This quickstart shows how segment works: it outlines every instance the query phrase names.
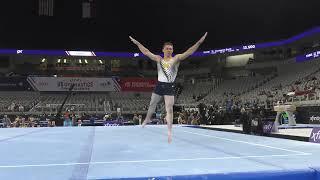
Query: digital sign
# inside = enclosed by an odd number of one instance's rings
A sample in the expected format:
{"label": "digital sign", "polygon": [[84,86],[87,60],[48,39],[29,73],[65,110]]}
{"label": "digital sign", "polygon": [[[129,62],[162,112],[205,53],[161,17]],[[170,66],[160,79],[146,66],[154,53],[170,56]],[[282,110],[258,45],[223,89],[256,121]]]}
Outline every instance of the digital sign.
{"label": "digital sign", "polygon": [[94,52],[92,51],[65,51],[68,56],[96,56]]}
{"label": "digital sign", "polygon": [[320,57],[320,51],[316,51],[311,53],[310,53],[299,56],[296,57],[296,62],[301,62],[313,59]]}
{"label": "digital sign", "polygon": [[306,58],[315,58],[319,57],[320,53],[320,51],[315,51],[317,52],[310,53],[304,56],[306,56]]}
{"label": "digital sign", "polygon": [[[58,56],[87,56],[110,57],[126,58],[135,57],[146,57],[142,53],[134,52],[135,53],[125,52],[105,52],[83,51],[57,50],[35,50],[13,49],[0,49],[0,54],[6,54],[35,55]],[[257,49],[266,48],[285,45],[315,34],[320,32],[320,27],[316,27],[297,35],[287,39],[281,41],[277,41],[265,43],[251,44],[218,49],[208,50],[199,52],[195,52],[195,53],[191,55],[197,57],[202,56],[206,56],[220,54],[230,53],[235,52],[239,52]],[[299,57],[302,58],[309,58],[317,56],[317,51],[315,56],[314,54],[311,55],[309,54],[310,57]]]}
{"label": "digital sign", "polygon": [[218,54],[222,54],[236,52],[242,51],[255,49],[256,47],[256,45],[252,44],[251,45],[239,46],[232,47],[228,48],[219,49],[211,50],[204,51],[201,53],[205,54],[209,54],[213,55]]}

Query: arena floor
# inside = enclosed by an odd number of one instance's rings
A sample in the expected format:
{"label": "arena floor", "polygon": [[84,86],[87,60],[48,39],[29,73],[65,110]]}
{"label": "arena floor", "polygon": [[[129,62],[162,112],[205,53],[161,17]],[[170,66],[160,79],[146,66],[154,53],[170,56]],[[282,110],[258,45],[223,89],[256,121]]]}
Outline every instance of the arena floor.
{"label": "arena floor", "polygon": [[168,145],[166,126],[148,126],[144,129],[139,126],[120,126],[118,127],[92,127],[20,128],[0,129],[0,152],[1,156],[0,167],[0,179],[21,179],[25,180],[32,179],[60,180],[67,179],[170,179],[237,179],[270,179],[274,180],[287,178],[315,180],[320,178],[318,171],[320,166],[320,145],[312,143],[283,139],[248,135],[236,133],[217,131],[179,126],[174,126],[173,142]]}

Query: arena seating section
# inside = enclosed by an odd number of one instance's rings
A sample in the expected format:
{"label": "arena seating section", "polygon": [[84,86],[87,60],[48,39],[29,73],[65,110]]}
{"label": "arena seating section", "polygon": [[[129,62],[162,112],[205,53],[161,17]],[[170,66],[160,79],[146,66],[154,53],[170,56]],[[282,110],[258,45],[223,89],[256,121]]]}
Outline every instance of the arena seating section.
{"label": "arena seating section", "polygon": [[[318,58],[314,60],[301,63],[294,62],[294,60],[290,60],[268,63],[277,68],[277,72],[271,73],[267,75],[259,75],[248,77],[238,77],[234,79],[226,79],[217,84],[215,78],[200,79],[196,79],[194,83],[188,81],[182,82],[183,88],[176,100],[176,104],[198,104],[202,102],[206,104],[216,104],[220,106],[224,106],[227,99],[232,100],[241,104],[256,102],[263,104],[267,101],[275,102],[280,101],[298,101],[302,103],[319,99],[320,62]],[[123,111],[133,112],[136,111],[146,111],[149,103],[151,92],[110,92],[106,93],[76,93],[67,100],[66,105],[75,108],[79,111],[93,111],[97,112],[110,111],[116,111],[116,107],[121,107]],[[61,105],[66,95],[57,93],[42,93],[30,91],[25,92],[3,91],[0,94],[0,112],[27,111],[35,112],[46,111],[56,111],[57,107]],[[19,105],[23,105],[23,109],[19,109]],[[291,93],[295,92],[295,96],[290,96]],[[192,71],[185,71],[186,75]],[[290,94],[285,99],[286,94]]]}

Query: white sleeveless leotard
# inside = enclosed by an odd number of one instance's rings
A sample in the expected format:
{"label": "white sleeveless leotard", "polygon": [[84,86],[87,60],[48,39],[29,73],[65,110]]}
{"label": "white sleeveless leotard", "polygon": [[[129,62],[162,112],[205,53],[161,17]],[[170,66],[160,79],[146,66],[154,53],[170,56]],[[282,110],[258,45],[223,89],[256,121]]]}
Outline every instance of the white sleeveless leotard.
{"label": "white sleeveless leotard", "polygon": [[160,82],[173,83],[175,81],[178,71],[178,69],[180,64],[179,60],[178,62],[173,61],[172,59],[168,61],[165,61],[162,57],[160,61],[161,62],[157,62],[158,78],[159,83]]}

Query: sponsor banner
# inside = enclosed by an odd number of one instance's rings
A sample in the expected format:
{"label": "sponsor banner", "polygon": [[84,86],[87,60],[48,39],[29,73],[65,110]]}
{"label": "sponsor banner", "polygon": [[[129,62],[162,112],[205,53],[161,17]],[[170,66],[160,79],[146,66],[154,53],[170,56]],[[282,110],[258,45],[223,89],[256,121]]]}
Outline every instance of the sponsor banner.
{"label": "sponsor banner", "polygon": [[318,112],[317,115],[313,115],[310,117],[309,118],[309,124],[320,124],[320,116]]}
{"label": "sponsor banner", "polygon": [[274,124],[274,122],[272,121],[263,121],[263,133],[266,134],[270,134],[272,131]]}
{"label": "sponsor banner", "polygon": [[110,121],[105,121],[104,124],[104,126],[122,126],[131,125],[135,125],[131,122],[126,120],[110,120],[112,121],[108,120]]}
{"label": "sponsor banner", "polygon": [[157,83],[157,79],[153,79],[139,78],[121,78],[120,80],[120,84],[122,91],[135,91],[137,92],[142,91],[149,92],[153,91]]}
{"label": "sponsor banner", "polygon": [[116,78],[91,78],[79,77],[81,78],[73,77],[28,77],[27,80],[34,90],[39,91],[69,91],[70,88],[73,83],[74,85],[73,91],[81,91],[85,92],[90,91],[120,91],[120,86]]}
{"label": "sponsor banner", "polygon": [[318,143],[320,143],[320,129],[318,126],[317,128],[313,128],[313,130],[310,135],[309,140],[309,142]]}
{"label": "sponsor banner", "polygon": [[104,126],[122,126],[123,124],[124,123],[118,120],[113,120],[111,121],[106,121],[104,122]]}
{"label": "sponsor banner", "polygon": [[305,106],[301,107],[297,107],[297,112],[295,113],[296,117],[296,119],[297,123],[306,124],[320,124],[320,106]]}
{"label": "sponsor banner", "polygon": [[0,79],[0,91],[23,91],[32,90],[31,87],[27,81],[27,78],[25,77],[3,77],[1,78]]}

